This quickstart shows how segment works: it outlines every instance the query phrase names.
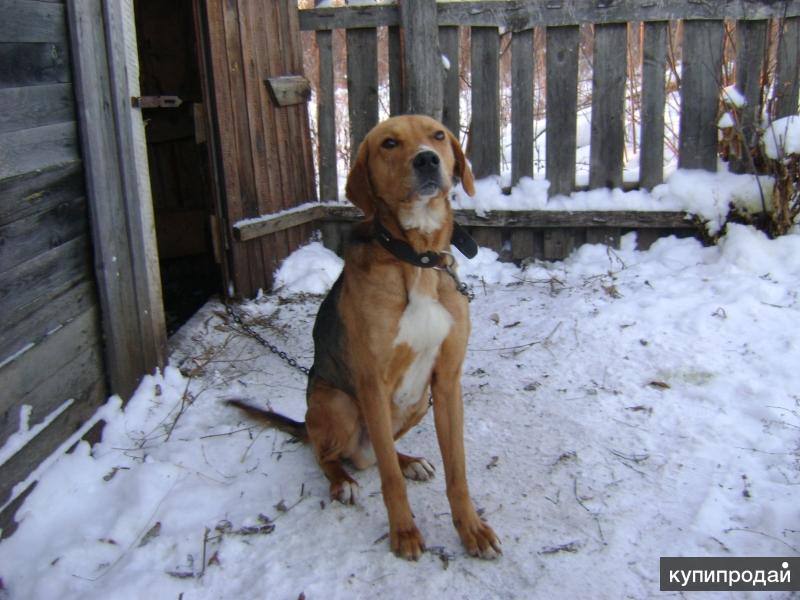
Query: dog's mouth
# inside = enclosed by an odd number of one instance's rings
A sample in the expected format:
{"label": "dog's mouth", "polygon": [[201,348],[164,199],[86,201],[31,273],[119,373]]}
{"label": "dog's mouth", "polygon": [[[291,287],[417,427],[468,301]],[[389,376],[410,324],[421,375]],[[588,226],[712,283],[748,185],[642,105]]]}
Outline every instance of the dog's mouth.
{"label": "dog's mouth", "polygon": [[416,192],[417,196],[427,198],[435,195],[442,191],[442,187],[438,179],[429,179],[429,180],[422,182],[417,185]]}

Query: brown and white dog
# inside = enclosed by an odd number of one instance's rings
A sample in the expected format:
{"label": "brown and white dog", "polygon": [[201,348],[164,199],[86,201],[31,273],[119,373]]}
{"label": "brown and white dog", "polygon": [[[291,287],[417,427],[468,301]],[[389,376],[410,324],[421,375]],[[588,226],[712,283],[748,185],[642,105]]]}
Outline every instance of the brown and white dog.
{"label": "brown and white dog", "polygon": [[[347,181],[347,196],[365,215],[346,254],[343,272],[321,305],[314,328],[315,358],[308,380],[306,425],[260,410],[260,415],[310,440],[317,460],[330,483],[331,496],[345,504],[354,503],[358,486],[342,465],[347,459],[359,470],[377,462],[390,526],[391,549],[402,558],[417,560],[425,547],[409,505],[404,479],[428,480],[435,470],[426,459],[397,453],[394,442],[422,419],[429,407],[428,389],[432,392],[435,426],[445,470],[447,494],[455,526],[469,555],[495,559],[501,552],[498,537],[475,510],[467,486],[463,433],[463,405],[460,378],[470,327],[467,299],[457,289],[455,280],[443,267],[453,263],[449,251],[455,225],[448,195],[455,179],[460,179],[467,194],[474,194],[473,177],[457,139],[438,122],[425,116],[402,116],[386,120],[372,129],[363,141]],[[253,413],[252,407],[233,401],[238,406]]]}

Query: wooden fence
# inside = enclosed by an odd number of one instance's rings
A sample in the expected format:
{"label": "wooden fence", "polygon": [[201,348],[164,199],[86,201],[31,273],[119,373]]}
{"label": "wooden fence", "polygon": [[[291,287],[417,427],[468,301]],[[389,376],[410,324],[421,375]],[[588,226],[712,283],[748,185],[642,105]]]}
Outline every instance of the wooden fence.
{"label": "wooden fence", "polygon": [[[320,198],[338,199],[335,121],[333,30],[346,29],[348,101],[351,153],[378,118],[378,28],[388,27],[390,113],[423,112],[440,118],[452,131],[459,131],[459,101],[460,29],[469,28],[472,114],[470,129],[470,158],[477,178],[500,173],[501,146],[499,86],[501,30],[511,34],[511,183],[533,174],[534,56],[546,53],[546,172],[551,194],[564,194],[575,190],[577,102],[580,26],[593,23],[592,117],[589,188],[622,186],[623,167],[628,23],[641,23],[643,38],[641,73],[641,130],[640,187],[651,188],[662,181],[666,66],[669,23],[682,20],[681,100],[678,166],[716,170],[718,137],[717,126],[723,58],[724,20],[736,20],[737,56],[737,84],[748,98],[759,97],[770,31],[777,34],[777,66],[775,74],[775,117],[798,112],[798,41],[800,37],[800,2],[757,1],[695,2],[683,0],[661,0],[646,3],[624,0],[585,3],[514,1],[439,2],[423,0],[389,5],[309,9],[300,11],[300,30],[316,32],[319,60],[317,133]],[[746,135],[752,128],[759,106],[753,102],[743,108],[742,120]],[[535,46],[534,28],[545,28],[544,47]],[[436,47],[452,66],[445,73]],[[770,28],[770,19],[780,19],[778,26]]]}

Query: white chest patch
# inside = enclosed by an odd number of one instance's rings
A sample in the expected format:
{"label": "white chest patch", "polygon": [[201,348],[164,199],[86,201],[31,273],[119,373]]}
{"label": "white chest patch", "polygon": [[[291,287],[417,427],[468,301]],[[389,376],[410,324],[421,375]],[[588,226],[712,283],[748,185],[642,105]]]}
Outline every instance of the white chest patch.
{"label": "white chest patch", "polygon": [[405,230],[418,229],[425,234],[429,234],[441,228],[445,218],[446,212],[445,208],[441,202],[432,205],[430,201],[431,197],[425,198],[423,197],[411,203],[409,207],[405,207],[399,211],[398,216],[401,225]]}
{"label": "white chest patch", "polygon": [[442,343],[447,336],[453,323],[451,314],[435,299],[412,290],[409,303],[400,320],[399,331],[393,345],[408,344],[415,353],[415,358],[402,377],[400,384],[396,390],[393,399],[394,404],[400,409],[409,408],[419,401],[429,381],[432,369]]}

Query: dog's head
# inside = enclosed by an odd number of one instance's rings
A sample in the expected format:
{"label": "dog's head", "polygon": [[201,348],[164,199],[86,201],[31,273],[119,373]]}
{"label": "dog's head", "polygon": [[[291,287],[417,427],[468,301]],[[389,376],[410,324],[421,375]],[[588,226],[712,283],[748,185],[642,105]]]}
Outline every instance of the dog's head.
{"label": "dog's head", "polygon": [[460,180],[467,194],[474,195],[474,179],[458,140],[439,122],[429,117],[418,115],[405,115],[391,118],[380,123],[371,130],[360,145],[357,157],[348,177],[346,189],[348,199],[364,211],[368,219],[377,211],[377,202],[383,202],[394,214],[402,214],[426,205],[434,198],[440,197],[445,198],[456,180]]}

